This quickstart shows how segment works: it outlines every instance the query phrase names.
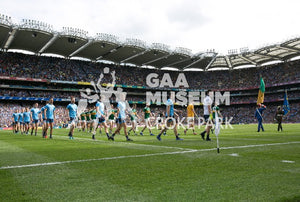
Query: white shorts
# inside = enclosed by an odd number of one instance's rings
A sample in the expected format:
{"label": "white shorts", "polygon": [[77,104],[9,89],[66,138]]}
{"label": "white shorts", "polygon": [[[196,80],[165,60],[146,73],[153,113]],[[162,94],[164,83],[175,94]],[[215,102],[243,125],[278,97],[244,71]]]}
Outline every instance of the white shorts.
{"label": "white shorts", "polygon": [[194,123],[194,117],[187,117],[187,123],[190,124]]}

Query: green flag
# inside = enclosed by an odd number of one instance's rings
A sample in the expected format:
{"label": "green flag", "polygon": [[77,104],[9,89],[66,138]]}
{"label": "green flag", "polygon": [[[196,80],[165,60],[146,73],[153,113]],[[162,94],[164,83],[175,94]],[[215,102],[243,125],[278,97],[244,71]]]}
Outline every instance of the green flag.
{"label": "green flag", "polygon": [[259,91],[258,95],[257,104],[263,103],[264,101],[264,96],[265,88],[265,84],[262,77],[260,79],[260,84]]}

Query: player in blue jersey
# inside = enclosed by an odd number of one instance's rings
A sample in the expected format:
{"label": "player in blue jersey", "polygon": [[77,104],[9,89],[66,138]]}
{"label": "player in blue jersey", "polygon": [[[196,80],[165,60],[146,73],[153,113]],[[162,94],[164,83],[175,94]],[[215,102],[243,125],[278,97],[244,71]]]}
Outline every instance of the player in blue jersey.
{"label": "player in blue jersey", "polygon": [[[100,127],[103,126],[105,130],[105,132],[109,140],[108,128],[106,122],[105,108],[103,102],[101,102],[101,97],[100,97],[96,104],[96,110],[97,114],[98,122],[100,125]],[[96,127],[94,127],[93,132],[92,139],[95,139],[96,128],[97,127],[98,127],[98,124],[94,124],[96,125]]]}
{"label": "player in blue jersey", "polygon": [[17,108],[13,114],[13,133],[18,133],[19,128],[18,125],[19,114],[19,110]]}
{"label": "player in blue jersey", "polygon": [[39,119],[39,115],[40,111],[38,107],[38,103],[35,103],[33,108],[30,110],[31,114],[31,118],[32,126],[31,135],[33,135],[33,131],[35,130],[35,136],[37,135],[38,123]]}
{"label": "player in blue jersey", "polygon": [[133,140],[129,138],[127,132],[126,117],[126,103],[125,101],[126,95],[125,93],[121,93],[120,97],[120,101],[118,103],[117,108],[117,121],[119,124],[116,130],[108,139],[114,141],[114,138],[115,134],[119,133],[122,128],[124,129],[124,133],[127,141],[131,141]]}
{"label": "player in blue jersey", "polygon": [[21,134],[23,134],[24,125],[23,118],[23,112],[26,110],[23,108],[21,108],[19,114],[19,116],[18,123]]}
{"label": "player in blue jersey", "polygon": [[71,97],[71,102],[67,107],[69,118],[70,129],[69,134],[69,139],[74,139],[73,136],[74,129],[75,127],[77,115],[77,105],[75,103],[75,97]]}
{"label": "player in blue jersey", "polygon": [[49,101],[49,103],[45,106],[44,115],[46,117],[46,121],[47,125],[46,126],[43,137],[46,138],[47,138],[47,131],[50,125],[50,139],[52,139],[53,129],[54,124],[55,120],[55,106],[53,104],[53,98],[50,98]]}
{"label": "player in blue jersey", "polygon": [[40,113],[42,114],[41,118],[42,126],[42,131],[43,139],[46,135],[47,137],[47,133],[45,133],[45,130],[47,126],[45,114],[44,111],[45,113],[45,108],[49,101],[46,101],[45,106],[43,106],[39,112]]}
{"label": "player in blue jersey", "polygon": [[179,139],[179,135],[177,130],[178,126],[178,123],[176,122],[175,115],[177,119],[178,118],[178,114],[174,111],[176,111],[174,108],[174,104],[173,100],[175,100],[175,97],[173,93],[169,92],[168,99],[165,104],[166,106],[166,119],[167,123],[165,128],[157,135],[157,138],[160,142],[161,140],[161,136],[167,129],[172,128],[173,128],[175,136],[176,136],[176,140],[184,140],[180,138]]}
{"label": "player in blue jersey", "polygon": [[24,132],[27,136],[28,134],[30,122],[30,112],[28,107],[26,107],[25,111],[23,113],[24,129]]}

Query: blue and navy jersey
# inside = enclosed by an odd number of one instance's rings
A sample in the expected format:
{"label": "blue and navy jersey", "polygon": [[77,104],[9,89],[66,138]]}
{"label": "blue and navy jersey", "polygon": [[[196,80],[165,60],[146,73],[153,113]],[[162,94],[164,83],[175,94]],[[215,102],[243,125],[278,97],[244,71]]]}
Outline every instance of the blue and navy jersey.
{"label": "blue and navy jersey", "polygon": [[70,103],[67,107],[67,108],[69,111],[69,117],[72,118],[76,118],[77,114],[77,105],[75,104]]}
{"label": "blue and navy jersey", "polygon": [[44,113],[45,109],[45,106],[43,106],[39,112],[40,113],[42,113],[42,118],[45,119]]}
{"label": "blue and navy jersey", "polygon": [[46,114],[46,118],[49,119],[54,119],[54,114],[55,106],[52,104],[48,104],[45,106]]}
{"label": "blue and navy jersey", "polygon": [[23,122],[23,113],[19,113],[19,122]]}
{"label": "blue and navy jersey", "polygon": [[[170,99],[168,99],[165,104],[166,106],[170,106],[170,111],[168,112],[166,109],[166,117],[173,117],[174,115],[174,104],[172,100]],[[169,115],[167,114],[169,113]]]}
{"label": "blue and navy jersey", "polygon": [[19,118],[19,113],[13,113],[13,117],[15,122],[18,122]]}
{"label": "blue and navy jersey", "polygon": [[24,122],[30,122],[30,112],[24,112],[23,114],[23,118]]}
{"label": "blue and navy jersey", "polygon": [[98,118],[104,115],[105,115],[104,108],[104,104],[103,103],[98,101],[96,104],[96,107],[100,107],[99,108],[100,115],[98,112],[97,115]]}
{"label": "blue and navy jersey", "polygon": [[32,119],[34,120],[38,120],[38,113],[41,111],[37,108],[32,108],[30,111],[32,115]]}
{"label": "blue and navy jersey", "polygon": [[126,103],[124,102],[118,102],[117,109],[118,107],[119,111],[118,118],[125,119],[126,117],[126,112],[125,114],[126,108]]}

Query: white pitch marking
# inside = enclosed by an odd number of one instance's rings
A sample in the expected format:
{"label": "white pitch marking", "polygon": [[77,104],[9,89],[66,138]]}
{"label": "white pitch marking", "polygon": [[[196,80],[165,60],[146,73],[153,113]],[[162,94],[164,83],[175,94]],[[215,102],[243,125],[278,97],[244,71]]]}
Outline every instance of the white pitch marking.
{"label": "white pitch marking", "polygon": [[[208,149],[193,150],[183,151],[167,152],[161,153],[157,153],[138,155],[121,156],[113,157],[107,157],[95,159],[88,159],[78,160],[66,161],[56,162],[42,163],[32,164],[22,165],[10,166],[6,166],[0,167],[0,170],[12,169],[16,168],[35,167],[41,166],[58,165],[71,163],[88,162],[93,161],[112,160],[116,159],[135,158],[143,157],[156,156],[168,155],[177,154],[181,154],[197,152],[210,151],[216,150],[216,148],[212,148]],[[224,150],[229,149],[252,148],[250,147],[274,146],[279,145],[296,144],[300,143],[300,142],[296,141],[298,142],[275,143],[266,144],[254,145],[249,145],[239,146],[227,147],[219,148]]]}
{"label": "white pitch marking", "polygon": [[280,162],[287,163],[295,163],[295,161],[283,160]]}
{"label": "white pitch marking", "polygon": [[236,153],[231,153],[233,154],[227,154],[230,156],[238,157],[240,155]]}
{"label": "white pitch marking", "polygon": [[[133,158],[144,157],[153,156],[157,156],[175,154],[180,154],[194,152],[199,150],[190,150],[188,151],[177,151],[173,152],[157,153],[148,154],[138,155],[121,156],[113,157],[107,157],[95,159],[89,159],[77,160],[67,161],[55,162],[43,163],[33,164],[14,166],[10,166],[0,167],[0,170],[16,168],[33,167],[41,166],[56,165],[66,164],[70,163],[85,162],[93,161],[112,160],[116,159]],[[211,150],[213,149],[209,149],[207,150]]]}
{"label": "white pitch marking", "polygon": [[293,142],[279,143],[260,144],[258,145],[246,145],[240,146],[224,147],[219,149],[228,149],[243,148],[247,148],[256,147],[271,146],[281,145],[290,144],[296,144],[300,143],[299,141],[297,141]]}

